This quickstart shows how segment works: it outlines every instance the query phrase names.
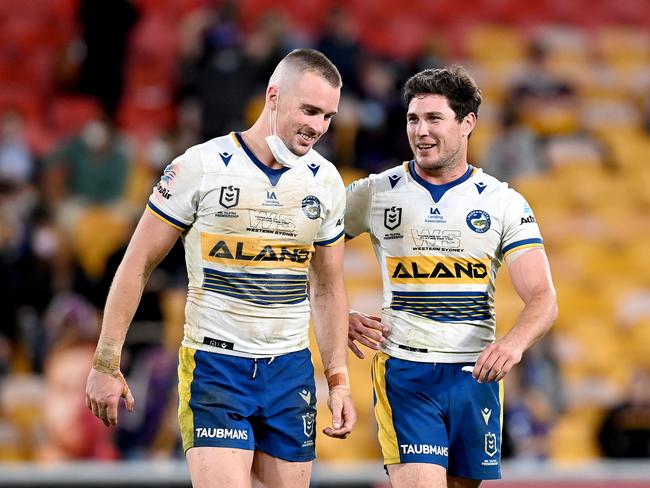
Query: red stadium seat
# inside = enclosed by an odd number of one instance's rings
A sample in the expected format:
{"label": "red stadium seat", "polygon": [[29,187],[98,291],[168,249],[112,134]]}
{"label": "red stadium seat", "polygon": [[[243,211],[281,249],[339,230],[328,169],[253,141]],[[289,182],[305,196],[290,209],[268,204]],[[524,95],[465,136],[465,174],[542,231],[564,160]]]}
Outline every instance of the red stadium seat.
{"label": "red stadium seat", "polygon": [[54,99],[50,104],[49,117],[55,131],[59,137],[66,137],[80,130],[87,122],[100,116],[102,111],[101,106],[97,100],[93,98],[84,96],[62,96]]}

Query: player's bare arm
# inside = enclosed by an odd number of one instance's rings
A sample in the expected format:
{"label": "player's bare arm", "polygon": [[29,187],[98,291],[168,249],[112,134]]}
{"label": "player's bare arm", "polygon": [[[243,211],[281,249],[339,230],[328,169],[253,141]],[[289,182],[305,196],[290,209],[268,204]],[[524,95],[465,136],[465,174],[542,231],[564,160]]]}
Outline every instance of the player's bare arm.
{"label": "player's bare arm", "polygon": [[511,330],[502,338],[485,348],[476,363],[473,375],[480,381],[499,381],[510,371],[512,367],[521,361],[523,353],[545,335],[555,321],[558,311],[556,293],[552,282],[549,265],[545,252],[541,249],[533,249],[522,253],[509,264],[509,271],[514,288],[524,302],[525,306]]}
{"label": "player's bare arm", "polygon": [[136,311],[144,288],[151,273],[171,249],[180,234],[179,231],[166,224],[146,210],[142,217],[129,244],[124,257],[117,271],[107,298],[101,333],[96,350],[92,368],[88,377],[86,389],[86,406],[107,426],[116,426],[118,421],[118,403],[120,398],[124,398],[128,410],[132,411],[134,407],[134,399],[119,368],[122,348],[131,321]]}
{"label": "player's bare arm", "polygon": [[347,354],[346,343],[348,331],[348,303],[343,278],[343,254],[344,246],[341,242],[333,246],[317,246],[312,258],[309,277],[312,317],[315,333],[328,382],[329,392],[328,405],[332,413],[332,427],[326,427],[322,432],[331,437],[346,438],[356,422],[356,413],[352,402],[347,367]]}

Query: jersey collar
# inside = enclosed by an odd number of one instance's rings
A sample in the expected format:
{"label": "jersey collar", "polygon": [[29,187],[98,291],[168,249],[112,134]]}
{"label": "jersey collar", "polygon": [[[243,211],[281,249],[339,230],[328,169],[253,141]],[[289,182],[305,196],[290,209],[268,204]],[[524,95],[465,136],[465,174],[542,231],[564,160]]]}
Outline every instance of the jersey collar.
{"label": "jersey collar", "polygon": [[415,181],[423,187],[430,193],[434,203],[438,203],[444,194],[450,189],[461,184],[470,178],[476,169],[472,165],[468,165],[468,170],[460,177],[448,183],[438,185],[427,182],[416,173],[414,165],[414,160],[411,160],[408,164],[408,170]]}
{"label": "jersey collar", "polygon": [[274,169],[270,168],[259,160],[245,143],[240,133],[236,132],[235,131],[234,135],[237,141],[251,161],[267,176],[272,186],[276,186],[282,174],[290,169],[289,167],[285,167]]}

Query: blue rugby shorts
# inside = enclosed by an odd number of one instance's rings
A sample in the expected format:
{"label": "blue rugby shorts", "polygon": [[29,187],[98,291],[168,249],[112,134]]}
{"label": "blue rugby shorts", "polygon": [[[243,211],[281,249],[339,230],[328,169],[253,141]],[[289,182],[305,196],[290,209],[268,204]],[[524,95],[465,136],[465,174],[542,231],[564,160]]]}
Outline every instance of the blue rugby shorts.
{"label": "blue rugby shorts", "polygon": [[272,456],[293,462],[312,461],[315,456],[316,412],[316,394],[311,356],[308,349],[274,357],[253,359],[203,351],[181,347],[179,353],[178,377],[179,403],[178,415],[184,451],[194,447],[212,446],[262,451]]}
{"label": "blue rugby shorts", "polygon": [[404,463],[429,463],[443,466],[450,475],[470,479],[497,479],[501,477],[500,462],[503,389],[502,382],[478,383],[472,376],[473,363],[430,363],[407,361],[378,352],[372,362],[375,414],[379,428],[378,435],[386,465]]}

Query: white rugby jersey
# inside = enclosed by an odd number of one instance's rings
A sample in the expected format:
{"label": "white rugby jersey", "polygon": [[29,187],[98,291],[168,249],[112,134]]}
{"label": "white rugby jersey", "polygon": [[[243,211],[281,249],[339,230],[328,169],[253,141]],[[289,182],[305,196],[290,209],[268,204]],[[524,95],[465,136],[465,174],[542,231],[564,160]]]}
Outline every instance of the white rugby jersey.
{"label": "white rugby jersey", "polygon": [[391,332],[381,349],[389,355],[408,360],[430,362],[471,362],[476,360],[486,345],[495,340],[496,320],[494,306],[495,278],[503,259],[507,260],[522,250],[544,246],[531,208],[520,194],[496,179],[471,166],[461,178],[444,185],[432,185],[416,174],[413,161],[358,181],[348,186],[345,222],[346,236],[353,237],[368,231],[380,266],[384,291],[382,321],[391,326]]}
{"label": "white rugby jersey", "polygon": [[339,174],[331,163],[314,152],[313,160],[292,168],[271,169],[256,158],[237,132],[190,148],[168,166],[148,201],[147,209],[168,224],[182,231],[189,281],[183,345],[192,348],[251,357],[271,356],[300,350],[308,346],[309,303],[307,295],[308,266],[315,246],[334,245],[342,239],[345,201],[345,189]]}

